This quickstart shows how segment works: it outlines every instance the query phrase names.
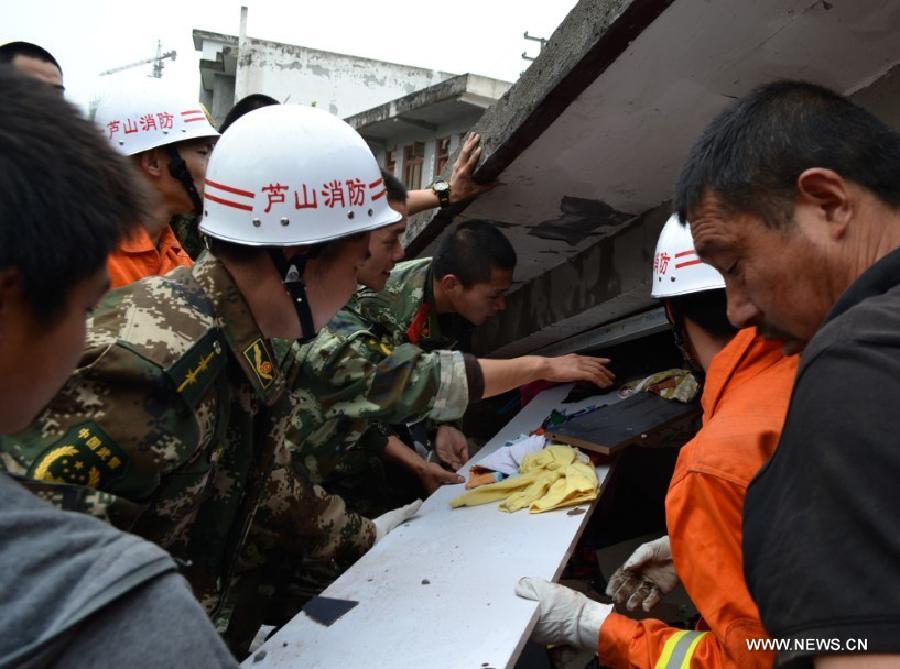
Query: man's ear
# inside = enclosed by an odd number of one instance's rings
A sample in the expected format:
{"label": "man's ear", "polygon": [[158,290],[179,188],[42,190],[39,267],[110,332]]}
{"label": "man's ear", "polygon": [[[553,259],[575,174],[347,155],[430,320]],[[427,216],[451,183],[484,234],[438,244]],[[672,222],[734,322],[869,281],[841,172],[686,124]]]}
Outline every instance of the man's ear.
{"label": "man's ear", "polygon": [[135,162],[140,171],[150,176],[157,178],[162,174],[163,169],[167,163],[163,158],[160,151],[154,148],[140,153],[134,156]]}
{"label": "man's ear", "polygon": [[818,217],[827,224],[829,236],[836,241],[844,237],[856,211],[856,193],[842,176],[830,169],[817,167],[805,170],[797,179],[797,188],[800,202],[815,209]]}
{"label": "man's ear", "polygon": [[439,282],[444,292],[452,292],[457,290],[462,285],[458,278],[453,274],[447,274],[440,278]]}

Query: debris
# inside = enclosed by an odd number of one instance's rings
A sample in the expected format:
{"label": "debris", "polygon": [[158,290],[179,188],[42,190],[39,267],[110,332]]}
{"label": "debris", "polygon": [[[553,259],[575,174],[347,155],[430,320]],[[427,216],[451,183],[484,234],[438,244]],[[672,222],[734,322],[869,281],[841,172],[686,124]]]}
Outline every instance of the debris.
{"label": "debris", "polygon": [[328,627],[353,608],[359,603],[351,600],[344,600],[321,596],[317,596],[310,600],[302,609],[305,614],[318,623]]}

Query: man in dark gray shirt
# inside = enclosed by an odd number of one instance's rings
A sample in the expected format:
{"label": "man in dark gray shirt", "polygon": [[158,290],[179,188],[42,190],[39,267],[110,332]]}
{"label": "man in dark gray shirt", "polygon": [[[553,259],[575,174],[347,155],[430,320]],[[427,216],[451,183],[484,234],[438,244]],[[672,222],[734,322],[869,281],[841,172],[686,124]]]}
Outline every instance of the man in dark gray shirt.
{"label": "man in dark gray shirt", "polygon": [[713,119],[693,148],[677,185],[676,206],[682,220],[690,220],[697,253],[725,276],[730,321],[737,327],[757,326],[761,335],[782,341],[786,352],[803,352],[782,435],[774,455],[749,486],[745,502],[743,544],[745,576],[767,631],[779,644],[778,664],[825,669],[900,667],[900,380],[900,135],[838,93],[804,82],[776,82],[753,91]]}
{"label": "man in dark gray shirt", "polygon": [[0,536],[4,537],[0,555],[0,592],[4,593],[0,613],[0,667],[75,667],[116,667],[169,669],[173,667],[237,667],[236,663],[194,597],[171,557],[161,548],[86,515],[60,511],[22,488],[7,476],[0,473]]}
{"label": "man in dark gray shirt", "polygon": [[[7,66],[0,66],[0,97],[5,105],[0,120],[0,377],[0,434],[8,434],[27,426],[73,371],[85,341],[85,316],[107,289],[106,256],[132,228],[139,225],[150,204],[132,178],[130,165],[110,149],[91,124],[49,87],[37,86]],[[61,512],[23,489],[6,474],[0,476],[0,667],[125,667],[129,669],[237,666],[166,551],[87,516]],[[49,499],[62,494],[51,481],[42,491]],[[66,467],[64,448],[58,455]]]}

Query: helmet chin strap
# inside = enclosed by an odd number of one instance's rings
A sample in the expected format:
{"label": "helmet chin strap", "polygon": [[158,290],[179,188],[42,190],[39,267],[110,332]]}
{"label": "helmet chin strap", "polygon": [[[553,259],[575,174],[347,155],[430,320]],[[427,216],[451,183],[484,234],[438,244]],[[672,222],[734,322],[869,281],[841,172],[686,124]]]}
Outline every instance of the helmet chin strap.
{"label": "helmet chin strap", "polygon": [[270,256],[282,279],[287,293],[290,297],[302,329],[302,335],[298,339],[302,344],[314,339],[317,334],[312,313],[306,292],[303,277],[306,264],[308,258],[304,254],[290,261],[285,258],[282,248],[273,248],[269,250]]}
{"label": "helmet chin strap", "polygon": [[194,184],[193,178],[185,162],[174,144],[167,144],[166,148],[170,156],[170,160],[169,171],[173,178],[180,182],[190,198],[194,206],[194,213],[198,215],[202,214],[203,205],[200,197]]}
{"label": "helmet chin strap", "polygon": [[693,371],[703,373],[704,371],[699,363],[695,361],[689,349],[686,335],[683,310],[670,298],[664,300],[664,305],[665,313],[670,324],[675,345],[680,351],[686,363],[691,367]]}

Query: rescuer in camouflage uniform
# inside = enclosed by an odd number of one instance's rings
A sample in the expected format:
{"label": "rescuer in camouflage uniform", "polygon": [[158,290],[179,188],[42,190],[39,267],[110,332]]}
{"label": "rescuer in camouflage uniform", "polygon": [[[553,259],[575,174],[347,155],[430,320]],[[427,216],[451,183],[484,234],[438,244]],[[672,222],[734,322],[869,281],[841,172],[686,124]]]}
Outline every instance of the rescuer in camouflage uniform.
{"label": "rescuer in camouflage uniform", "polygon": [[[492,396],[538,379],[561,381],[586,380],[606,387],[614,378],[605,368],[605,360],[572,355],[551,359],[527,356],[513,360],[478,360],[455,349],[461,341],[467,341],[470,330],[503,308],[516,256],[505,237],[492,225],[478,221],[461,225],[448,236],[435,257],[399,264],[387,278],[387,272],[403,252],[398,240],[403,221],[372,234],[369,259],[360,272],[360,279],[365,285],[309,345],[295,346],[292,352],[303,370],[295,391],[307,399],[295,418],[297,433],[292,435],[297,463],[328,490],[344,497],[351,509],[372,515],[403,501],[403,491],[392,489],[384,474],[383,460],[391,460],[412,471],[427,494],[442,484],[462,480],[435,462],[427,462],[397,439],[392,426],[424,420],[427,432],[437,432],[437,455],[455,470],[466,461],[465,440],[454,421],[460,419],[470,402]],[[462,451],[442,448],[440,429],[462,436]],[[390,205],[405,214],[401,185],[397,184]],[[382,242],[393,251],[388,255],[377,247]],[[406,497],[419,495],[422,490],[412,490]]]}
{"label": "rescuer in camouflage uniform", "polygon": [[[91,318],[86,347],[78,369],[30,429],[2,442],[2,463],[7,470],[31,480],[31,488],[63,506],[102,517],[169,550],[183,565],[194,592],[224,632],[236,607],[246,615],[225,634],[233,650],[241,652],[258,626],[266,606],[258,598],[263,577],[277,579],[278,570],[306,556],[356,558],[405,517],[370,520],[346,514],[342,501],[311,485],[291,466],[289,428],[304,399],[285,390],[296,381],[297,367],[275,365],[271,338],[307,339],[315,335],[315,323],[327,322],[356,286],[356,270],[367,255],[368,231],[395,222],[400,216],[386,205],[375,159],[354,130],[325,112],[297,107],[273,107],[246,115],[218,147],[208,171],[203,232],[209,236],[212,253],[204,253],[193,268],[180,268],[163,277],[150,277],[108,294]],[[334,206],[294,208],[293,196],[278,198],[266,188],[281,183],[308,195],[307,183],[315,184],[310,200],[334,202]],[[336,195],[350,183],[366,186],[352,198]],[[251,155],[263,168],[244,169]],[[312,163],[298,164],[299,153],[312,156]]]}

